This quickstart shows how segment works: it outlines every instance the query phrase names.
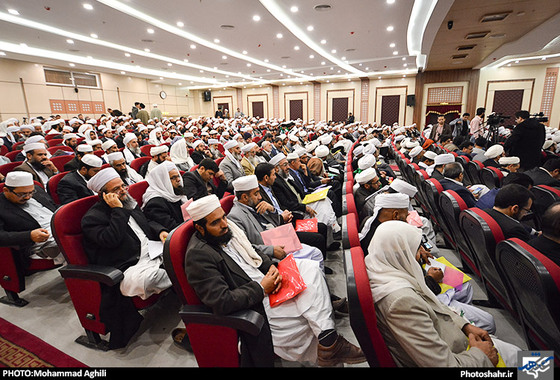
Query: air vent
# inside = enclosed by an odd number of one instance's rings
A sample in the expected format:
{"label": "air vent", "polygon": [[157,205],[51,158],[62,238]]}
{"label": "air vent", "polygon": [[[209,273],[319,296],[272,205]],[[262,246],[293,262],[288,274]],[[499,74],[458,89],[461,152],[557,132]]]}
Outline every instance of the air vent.
{"label": "air vent", "polygon": [[282,56],[281,59],[289,59],[292,57],[288,56]]}
{"label": "air vent", "polygon": [[153,43],[154,41],[155,40],[147,39],[142,39],[141,42],[148,43]]}
{"label": "air vent", "polygon": [[510,11],[506,12],[492,14],[489,14],[482,17],[480,21],[482,23],[490,22],[501,21],[508,17],[508,15],[512,12]]}
{"label": "air vent", "polygon": [[483,32],[476,32],[470,33],[465,36],[466,39],[477,39],[486,37],[490,32],[489,31],[485,31]]}
{"label": "air vent", "polygon": [[357,50],[354,48],[349,48],[344,50],[347,52],[352,52]]}
{"label": "air vent", "polygon": [[477,45],[463,45],[458,47],[457,48],[458,51],[464,51],[471,50]]}
{"label": "air vent", "polygon": [[219,27],[225,30],[233,30],[235,27],[232,25],[224,24]]}
{"label": "air vent", "polygon": [[328,11],[332,9],[332,7],[330,5],[326,4],[319,4],[321,5],[316,5],[314,8],[314,10],[319,11]]}
{"label": "air vent", "polygon": [[467,57],[469,55],[465,54],[461,54],[457,55],[453,55],[452,58],[452,59],[456,60],[454,59],[463,59]]}

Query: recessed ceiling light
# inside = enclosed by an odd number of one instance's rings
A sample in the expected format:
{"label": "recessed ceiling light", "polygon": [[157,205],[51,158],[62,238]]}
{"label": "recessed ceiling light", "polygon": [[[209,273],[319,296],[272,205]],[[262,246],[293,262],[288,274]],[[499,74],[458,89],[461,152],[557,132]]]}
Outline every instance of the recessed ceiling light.
{"label": "recessed ceiling light", "polygon": [[328,42],[324,39],[320,41],[321,44],[325,44]]}
{"label": "recessed ceiling light", "polygon": [[147,32],[150,34],[154,34],[155,32],[153,29],[149,28],[148,27]]}
{"label": "recessed ceiling light", "polygon": [[180,21],[179,21],[175,24],[179,27],[184,27],[184,23]]}
{"label": "recessed ceiling light", "polygon": [[68,39],[65,41],[69,44],[74,44],[74,41],[72,39]]}
{"label": "recessed ceiling light", "polygon": [[398,51],[393,51],[393,55],[398,55]]}
{"label": "recessed ceiling light", "polygon": [[389,31],[389,32],[394,30],[394,27],[393,26],[389,26],[385,29],[388,31]]}
{"label": "recessed ceiling light", "polygon": [[326,63],[327,62],[323,61],[322,60],[321,65],[325,65]]}
{"label": "recessed ceiling light", "polygon": [[315,28],[311,25],[307,27],[307,31],[313,31],[314,29]]}
{"label": "recessed ceiling light", "polygon": [[402,60],[405,61],[406,59],[406,57],[402,57]]}
{"label": "recessed ceiling light", "polygon": [[253,21],[257,21],[256,22],[260,21],[261,17],[258,15],[254,15],[253,17]]}
{"label": "recessed ceiling light", "polygon": [[94,33],[92,33],[89,35],[93,38],[96,38],[97,40],[98,36],[98,35]]}
{"label": "recessed ceiling light", "polygon": [[220,44],[220,40],[216,38],[215,40],[214,38],[214,43],[218,44],[219,42]]}
{"label": "recessed ceiling light", "polygon": [[167,63],[167,66],[171,67],[172,65],[172,63]]}
{"label": "recessed ceiling light", "polygon": [[299,46],[295,45],[297,46],[294,46],[294,50],[299,50],[300,49]]}
{"label": "recessed ceiling light", "polygon": [[245,54],[249,53],[245,50],[241,53]]}
{"label": "recessed ceiling light", "polygon": [[393,48],[397,45],[395,43],[391,43],[389,46],[392,48]]}
{"label": "recessed ceiling light", "polygon": [[344,61],[346,60],[346,57],[344,57],[340,58]]}
{"label": "recessed ceiling light", "polygon": [[143,50],[146,52],[150,52],[150,49],[146,48]]}
{"label": "recessed ceiling light", "polygon": [[276,37],[280,39],[281,38],[284,36],[280,33],[277,33]]}
{"label": "recessed ceiling light", "polygon": [[125,53],[123,54],[127,57],[130,57],[131,56],[130,53]]}
{"label": "recessed ceiling light", "polygon": [[0,56],[4,56],[7,54],[4,52],[0,52]]}
{"label": "recessed ceiling light", "polygon": [[251,67],[251,63],[247,63],[247,67]]}
{"label": "recessed ceiling light", "polygon": [[88,3],[84,3],[83,5],[83,9],[84,8],[87,10],[92,10],[93,8],[93,6],[92,5]]}
{"label": "recessed ceiling light", "polygon": [[264,59],[264,62],[268,63],[270,61],[268,59]]}
{"label": "recessed ceiling light", "polygon": [[290,11],[294,13],[297,12],[298,12],[298,7],[296,6],[292,6],[290,9]]}
{"label": "recessed ceiling light", "polygon": [[69,63],[69,66],[73,67],[76,65],[73,63]]}
{"label": "recessed ceiling light", "polygon": [[19,15],[19,12],[17,10],[13,9],[8,9],[8,12],[13,15]]}
{"label": "recessed ceiling light", "polygon": [[395,2],[395,0],[387,0],[387,4],[394,4]]}
{"label": "recessed ceiling light", "polygon": [[124,75],[127,73],[124,71],[119,72],[123,75]]}
{"label": "recessed ceiling light", "polygon": [[314,58],[314,55],[309,55],[309,58],[312,59]]}
{"label": "recessed ceiling light", "polygon": [[195,44],[191,44],[190,47],[192,49],[196,49],[196,45]]}
{"label": "recessed ceiling light", "polygon": [[227,59],[227,57],[228,56],[224,55],[223,54],[222,59],[226,60],[224,59]]}
{"label": "recessed ceiling light", "polygon": [[335,54],[337,52],[336,49],[332,49],[331,52],[333,54]]}

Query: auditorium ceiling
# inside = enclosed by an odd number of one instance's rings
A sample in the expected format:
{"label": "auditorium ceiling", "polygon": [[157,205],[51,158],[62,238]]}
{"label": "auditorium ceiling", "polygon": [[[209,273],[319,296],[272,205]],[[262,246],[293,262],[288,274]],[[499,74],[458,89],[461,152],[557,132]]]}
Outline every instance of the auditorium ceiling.
{"label": "auditorium ceiling", "polygon": [[4,0],[0,9],[0,57],[41,63],[47,66],[84,71],[97,71],[147,78],[155,82],[197,88],[256,86],[265,84],[304,83],[348,80],[355,78],[413,75],[420,70],[441,70],[527,63],[535,57],[557,60],[560,52],[560,1],[554,0],[316,0],[12,0]]}

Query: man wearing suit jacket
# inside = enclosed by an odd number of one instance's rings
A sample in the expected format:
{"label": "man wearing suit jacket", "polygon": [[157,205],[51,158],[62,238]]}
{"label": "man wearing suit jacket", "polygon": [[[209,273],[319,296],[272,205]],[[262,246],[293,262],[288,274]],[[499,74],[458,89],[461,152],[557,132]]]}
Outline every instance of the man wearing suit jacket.
{"label": "man wearing suit jacket", "polygon": [[32,175],[24,171],[13,171],[7,174],[4,187],[0,199],[0,246],[11,247],[18,252],[15,256],[18,265],[22,270],[27,267],[30,259],[34,254],[44,258],[48,257],[55,258],[57,262],[64,262],[52,235],[50,224],[56,206],[48,194],[39,186],[34,183]]}
{"label": "man wearing suit jacket", "polygon": [[534,186],[541,185],[546,185],[554,187],[560,187],[560,158],[551,158],[546,161],[541,167],[536,167],[530,170],[523,172],[532,178]]}
{"label": "man wearing suit jacket", "polygon": [[[228,183],[225,177],[214,160],[207,158],[199,162],[197,170],[185,172],[183,176],[184,192],[188,199],[196,200],[210,194],[214,194],[220,198],[222,198],[228,187]],[[219,183],[217,187],[214,182],[215,177],[219,179]]]}
{"label": "man wearing suit jacket", "polygon": [[32,174],[33,180],[43,184],[43,187],[46,188],[48,180],[54,175],[59,173],[56,167],[48,157],[48,153],[45,144],[41,143],[31,143],[29,144],[24,144],[23,151],[26,156],[26,160],[20,165],[13,169],[16,171],[24,171]]}
{"label": "man wearing suit jacket", "polygon": [[78,170],[71,171],[62,178],[59,183],[56,190],[58,196],[61,204],[66,204],[78,199],[84,198],[95,194],[87,187],[87,181],[93,177],[96,173],[100,171],[103,164],[102,159],[92,154],[85,154],[79,162],[80,166]]}
{"label": "man wearing suit jacket", "polygon": [[241,164],[242,157],[241,152],[241,148],[236,140],[231,140],[224,144],[225,154],[225,158],[220,162],[219,168],[224,174],[229,185],[236,179],[245,175],[244,169]]}
{"label": "man wearing suit jacket", "polygon": [[440,181],[440,183],[444,190],[452,190],[456,192],[465,202],[468,208],[475,207],[477,202],[476,198],[470,190],[463,185],[463,168],[461,164],[456,162],[454,162],[445,165],[443,174],[445,178]]}
{"label": "man wearing suit jacket", "polygon": [[500,188],[496,196],[493,208],[484,210],[499,224],[505,239],[514,238],[518,238],[524,241],[528,241],[537,235],[536,231],[520,222],[521,219],[531,211],[532,204],[534,196],[526,187],[518,184],[510,184]]}

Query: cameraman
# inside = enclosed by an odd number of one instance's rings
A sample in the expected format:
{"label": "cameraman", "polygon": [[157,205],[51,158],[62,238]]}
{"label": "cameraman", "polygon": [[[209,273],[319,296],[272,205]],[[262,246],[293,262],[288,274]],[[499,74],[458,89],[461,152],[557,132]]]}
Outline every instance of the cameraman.
{"label": "cameraman", "polygon": [[507,155],[519,157],[520,161],[520,170],[525,171],[541,165],[541,150],[546,137],[545,126],[535,118],[531,118],[529,112],[521,110],[515,113],[516,125],[511,134],[504,144],[504,149]]}

